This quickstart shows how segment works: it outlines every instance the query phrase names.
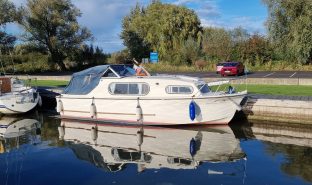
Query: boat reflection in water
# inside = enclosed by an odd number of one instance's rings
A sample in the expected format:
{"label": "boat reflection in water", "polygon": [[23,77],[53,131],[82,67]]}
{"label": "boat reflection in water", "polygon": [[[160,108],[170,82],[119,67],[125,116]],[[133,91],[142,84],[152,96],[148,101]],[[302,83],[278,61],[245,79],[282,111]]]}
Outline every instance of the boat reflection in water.
{"label": "boat reflection in water", "polygon": [[241,150],[239,140],[236,139],[230,127],[226,126],[211,126],[188,128],[165,127],[137,126],[113,125],[90,123],[86,123],[67,121],[62,121],[59,130],[60,139],[63,139],[68,147],[72,149],[76,156],[80,159],[88,161],[97,166],[112,172],[122,170],[126,164],[133,163],[137,164],[138,172],[148,169],[158,169],[162,168],[179,169],[194,169],[204,162],[234,162],[241,159],[245,159],[245,153]]}
{"label": "boat reflection in water", "polygon": [[11,150],[15,148],[19,148],[22,144],[30,144],[30,143],[34,144],[40,140],[41,129],[41,125],[37,120],[33,119],[22,119],[10,117],[2,117],[0,120],[0,154],[5,152],[9,152]]}

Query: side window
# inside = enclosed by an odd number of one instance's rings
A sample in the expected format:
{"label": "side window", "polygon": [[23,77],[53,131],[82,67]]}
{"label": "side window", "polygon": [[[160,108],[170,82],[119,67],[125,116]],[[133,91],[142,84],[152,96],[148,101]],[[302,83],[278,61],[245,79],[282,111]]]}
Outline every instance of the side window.
{"label": "side window", "polygon": [[115,84],[115,86],[114,91],[111,91],[115,94],[127,94],[128,92],[128,84]]}
{"label": "side window", "polygon": [[110,94],[115,95],[145,95],[149,93],[149,85],[145,83],[110,83],[108,89]]}
{"label": "side window", "polygon": [[166,92],[169,94],[191,94],[193,92],[193,88],[190,86],[167,86],[166,88]]}
{"label": "side window", "polygon": [[138,84],[129,84],[129,94],[133,94],[136,95],[134,94],[139,94],[139,88]]}

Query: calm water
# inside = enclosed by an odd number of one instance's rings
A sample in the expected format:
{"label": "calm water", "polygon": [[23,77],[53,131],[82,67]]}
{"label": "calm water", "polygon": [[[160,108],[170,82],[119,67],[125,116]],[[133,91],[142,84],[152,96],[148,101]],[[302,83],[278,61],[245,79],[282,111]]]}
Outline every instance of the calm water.
{"label": "calm water", "polygon": [[298,127],[281,124],[274,126],[268,123],[253,123],[235,124],[231,126],[190,127],[172,127],[168,128],[160,127],[136,127],[109,125],[97,125],[93,123],[83,123],[57,120],[47,115],[35,113],[35,114],[22,117],[2,117],[0,121],[0,185],[22,184],[29,185],[49,185],[108,184],[145,185],[149,184],[162,185],[218,184],[297,184],[312,184],[312,129],[308,127]]}

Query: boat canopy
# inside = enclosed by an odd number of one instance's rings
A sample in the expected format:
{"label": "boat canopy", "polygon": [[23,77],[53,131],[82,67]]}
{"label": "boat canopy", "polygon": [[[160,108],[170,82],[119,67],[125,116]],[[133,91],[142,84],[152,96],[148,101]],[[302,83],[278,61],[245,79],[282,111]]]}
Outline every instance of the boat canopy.
{"label": "boat canopy", "polygon": [[135,75],[135,71],[133,70],[132,65],[100,65],[98,66],[92,67],[82,71],[73,74],[71,79],[68,85],[64,90],[63,92],[64,94],[83,95],[90,93],[99,83],[100,79],[103,77],[118,77],[131,76]]}
{"label": "boat canopy", "polygon": [[98,84],[101,78],[103,73],[108,69],[109,65],[99,65],[101,66],[96,66],[73,74],[71,79],[67,87],[65,88],[63,93],[66,94],[77,94],[75,95],[87,94],[93,90]]}

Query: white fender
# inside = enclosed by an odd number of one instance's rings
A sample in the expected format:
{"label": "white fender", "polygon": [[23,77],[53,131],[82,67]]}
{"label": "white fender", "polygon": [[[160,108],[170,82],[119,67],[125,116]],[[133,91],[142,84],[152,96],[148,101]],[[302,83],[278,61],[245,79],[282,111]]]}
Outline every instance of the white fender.
{"label": "white fender", "polygon": [[142,109],[139,103],[139,97],[137,100],[136,113],[137,121],[141,121],[143,118],[143,114]]}
{"label": "white fender", "polygon": [[142,110],[140,106],[138,106],[136,107],[136,111],[137,121],[138,121],[142,120],[143,116],[142,114]]}
{"label": "white fender", "polygon": [[57,103],[57,112],[59,113],[63,111],[63,104],[61,100],[59,99]]}
{"label": "white fender", "polygon": [[143,142],[143,139],[144,133],[143,129],[141,129],[137,131],[137,142],[139,146],[141,146]]}
{"label": "white fender", "polygon": [[39,94],[38,92],[37,96],[38,100],[38,104],[41,108],[42,106],[42,99],[40,95]]}
{"label": "white fender", "polygon": [[95,143],[98,137],[98,132],[96,127],[92,127],[91,130],[91,138]]}
{"label": "white fender", "polygon": [[60,140],[64,140],[65,132],[65,127],[63,126],[59,126],[58,129],[59,134],[59,138]]}
{"label": "white fender", "polygon": [[91,118],[95,118],[96,116],[96,107],[94,103],[93,102],[90,106],[90,114]]}

